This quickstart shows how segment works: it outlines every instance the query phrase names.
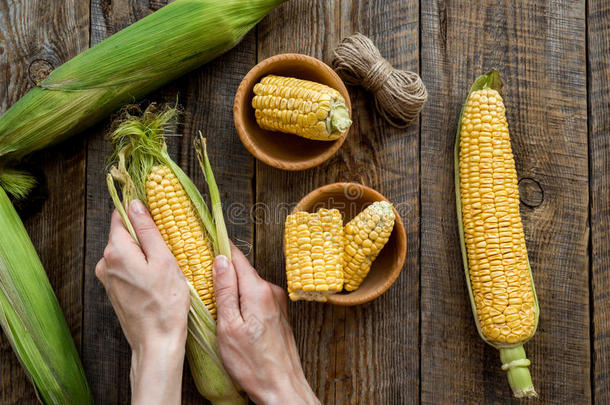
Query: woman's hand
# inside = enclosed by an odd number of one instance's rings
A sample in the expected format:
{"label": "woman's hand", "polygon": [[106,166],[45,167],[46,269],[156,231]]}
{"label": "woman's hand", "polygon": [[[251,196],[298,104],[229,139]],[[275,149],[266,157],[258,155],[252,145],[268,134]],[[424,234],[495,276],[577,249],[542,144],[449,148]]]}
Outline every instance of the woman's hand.
{"label": "woman's hand", "polygon": [[218,317],[217,321],[220,352],[226,368],[234,379],[249,395],[257,404],[320,404],[318,400],[305,379],[292,331],[287,319],[287,299],[284,290],[263,280],[236,246],[232,246],[233,264],[224,256],[218,256],[214,262],[214,280]]}
{"label": "woman's hand", "polygon": [[104,286],[117,315],[124,333],[132,349],[131,381],[132,389],[132,404],[180,404],[180,398],[189,305],[189,293],[187,284],[173,256],[167,247],[146,208],[139,200],[131,203],[128,214],[141,245],[136,243],[125,228],[117,212],[113,212],[109,240],[103,257],[96,266],[96,275]]}

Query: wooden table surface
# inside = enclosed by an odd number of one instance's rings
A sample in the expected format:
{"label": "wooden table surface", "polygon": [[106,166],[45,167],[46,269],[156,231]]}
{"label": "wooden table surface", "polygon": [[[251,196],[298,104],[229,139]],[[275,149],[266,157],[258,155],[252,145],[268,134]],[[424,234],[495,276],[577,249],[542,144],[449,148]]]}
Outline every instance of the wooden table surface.
{"label": "wooden table surface", "polygon": [[[518,0],[514,2],[433,0],[291,0],[277,9],[228,54],[169,85],[148,99],[160,102],[177,100],[184,108],[183,138],[171,139],[170,152],[200,187],[204,182],[189,144],[199,128],[212,139],[211,158],[221,190],[232,238],[254,246],[249,257],[264,278],[285,287],[281,241],[285,203],[293,204],[313,188],[336,181],[356,181],[374,187],[400,207],[408,236],[408,256],[401,276],[387,293],[370,304],[349,308],[302,302],[290,304],[291,319],[307,378],[324,404],[480,403],[513,403],[497,351],[483,343],[477,334],[467,296],[458,243],[453,178],[453,146],[459,111],[473,78],[495,66],[501,72],[519,179],[526,238],[541,309],[538,332],[526,347],[540,403],[583,404],[610,404],[610,99],[610,2],[606,0]],[[342,37],[358,31],[370,36],[393,66],[420,72],[430,95],[420,119],[404,130],[391,128],[375,113],[371,97],[358,88],[349,88],[355,112],[351,134],[335,157],[316,169],[293,173],[281,171],[256,161],[240,143],[233,125],[232,100],[241,79],[256,62],[281,52],[299,52],[330,61],[333,49]],[[44,184],[22,215],[55,289],[80,352],[93,394],[98,404],[127,404],[129,399],[130,352],[112,308],[93,270],[105,246],[112,206],[104,185],[104,161],[110,148],[103,138],[108,122],[25,161],[39,173]],[[166,4],[164,0],[0,0],[0,112],[5,110],[54,67]],[[35,394],[3,334],[0,343],[0,400],[2,404],[36,404]],[[202,403],[187,372],[184,384],[184,403]]]}

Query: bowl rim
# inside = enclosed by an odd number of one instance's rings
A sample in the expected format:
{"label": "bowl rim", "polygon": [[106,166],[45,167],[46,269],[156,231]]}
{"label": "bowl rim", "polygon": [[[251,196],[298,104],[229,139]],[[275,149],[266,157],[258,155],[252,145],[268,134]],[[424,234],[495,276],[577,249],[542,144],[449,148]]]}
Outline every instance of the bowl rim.
{"label": "bowl rim", "polygon": [[[388,278],[378,287],[373,291],[359,298],[349,298],[352,293],[329,295],[327,302],[334,305],[345,306],[352,306],[359,305],[370,302],[385,293],[393,284],[400,274],[404,266],[407,250],[407,236],[403,221],[393,204],[392,208],[395,214],[395,222],[394,229],[398,231],[397,248],[399,257],[398,264],[392,268]],[[345,190],[346,187],[359,187],[363,192],[363,196],[365,191],[374,197],[378,201],[386,201],[391,203],[387,198],[377,191],[360,183],[352,182],[336,182],[319,187],[311,191],[300,200],[291,212],[302,211],[304,206],[316,204],[318,195],[327,192],[333,192],[339,190]]]}
{"label": "bowl rim", "polygon": [[318,70],[323,70],[336,80],[339,88],[335,88],[344,97],[350,116],[352,116],[352,109],[351,102],[347,88],[339,76],[332,68],[322,61],[312,56],[296,53],[282,53],[270,57],[263,60],[254,66],[243,78],[236,92],[233,108],[234,123],[239,137],[242,143],[253,156],[267,165],[280,169],[290,171],[304,170],[317,166],[331,158],[341,147],[350,131],[351,127],[342,134],[341,137],[333,141],[323,141],[332,143],[331,147],[325,150],[318,155],[308,160],[297,162],[292,162],[280,159],[269,154],[263,149],[256,146],[252,140],[241,119],[242,113],[241,105],[246,97],[250,97],[250,94],[246,94],[246,89],[253,81],[265,74],[265,70],[271,65],[280,60],[294,60],[311,65]]}

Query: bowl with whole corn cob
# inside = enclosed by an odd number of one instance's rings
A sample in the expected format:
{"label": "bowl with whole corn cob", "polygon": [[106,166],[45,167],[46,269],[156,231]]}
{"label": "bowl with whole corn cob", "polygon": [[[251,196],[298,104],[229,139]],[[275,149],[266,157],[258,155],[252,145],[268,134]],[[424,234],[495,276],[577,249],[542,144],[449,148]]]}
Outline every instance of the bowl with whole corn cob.
{"label": "bowl with whole corn cob", "polygon": [[384,293],[394,282],[402,270],[406,254],[406,235],[403,223],[395,208],[387,199],[375,190],[357,183],[333,183],[314,190],[302,199],[286,219],[284,234],[284,248],[289,297],[294,301],[301,300],[328,302],[332,304],[350,306],[369,302]]}
{"label": "bowl with whole corn cob", "polygon": [[351,123],[351,105],[347,89],[337,74],[328,65],[317,59],[303,54],[280,54],[264,60],[252,68],[242,81],[237,91],[234,103],[234,120],[239,137],[246,148],[258,159],[271,166],[285,170],[303,170],[316,166],[329,159],[342,145],[349,131]]}

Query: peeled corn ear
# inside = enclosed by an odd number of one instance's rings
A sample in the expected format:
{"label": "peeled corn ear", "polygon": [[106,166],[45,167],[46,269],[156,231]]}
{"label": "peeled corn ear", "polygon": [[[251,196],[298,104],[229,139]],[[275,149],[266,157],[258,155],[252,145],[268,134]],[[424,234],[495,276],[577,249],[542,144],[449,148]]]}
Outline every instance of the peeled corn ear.
{"label": "peeled corn ear", "polygon": [[285,222],[284,245],[289,296],[291,300],[326,301],[328,296],[341,290],[343,282],[343,225],[341,213],[336,209],[320,209],[317,213],[298,212],[287,217]]}
{"label": "peeled corn ear", "polygon": [[476,79],[471,89],[461,114],[455,148],[455,171],[458,220],[464,265],[473,312],[479,333],[486,342],[500,350],[503,370],[507,371],[509,383],[516,397],[536,396],[528,369],[529,363],[522,345],[534,335],[537,326],[539,310],[530,267],[527,256],[524,233],[519,211],[519,193],[516,173],[503,101],[498,91],[502,85],[498,72],[493,71]]}
{"label": "peeled corn ear", "polygon": [[255,110],[255,115],[258,125],[264,129],[289,133],[315,140],[330,141],[337,139],[348,129],[352,122],[344,99],[338,91],[326,85],[306,80],[280,76],[268,75],[254,86],[254,95],[252,105]]}
{"label": "peeled corn ear", "polygon": [[344,247],[344,264],[345,290],[350,291],[356,290],[370,271],[371,265],[388,241],[394,226],[395,215],[390,203],[386,201],[377,201],[367,207],[354,218],[345,226]]}

